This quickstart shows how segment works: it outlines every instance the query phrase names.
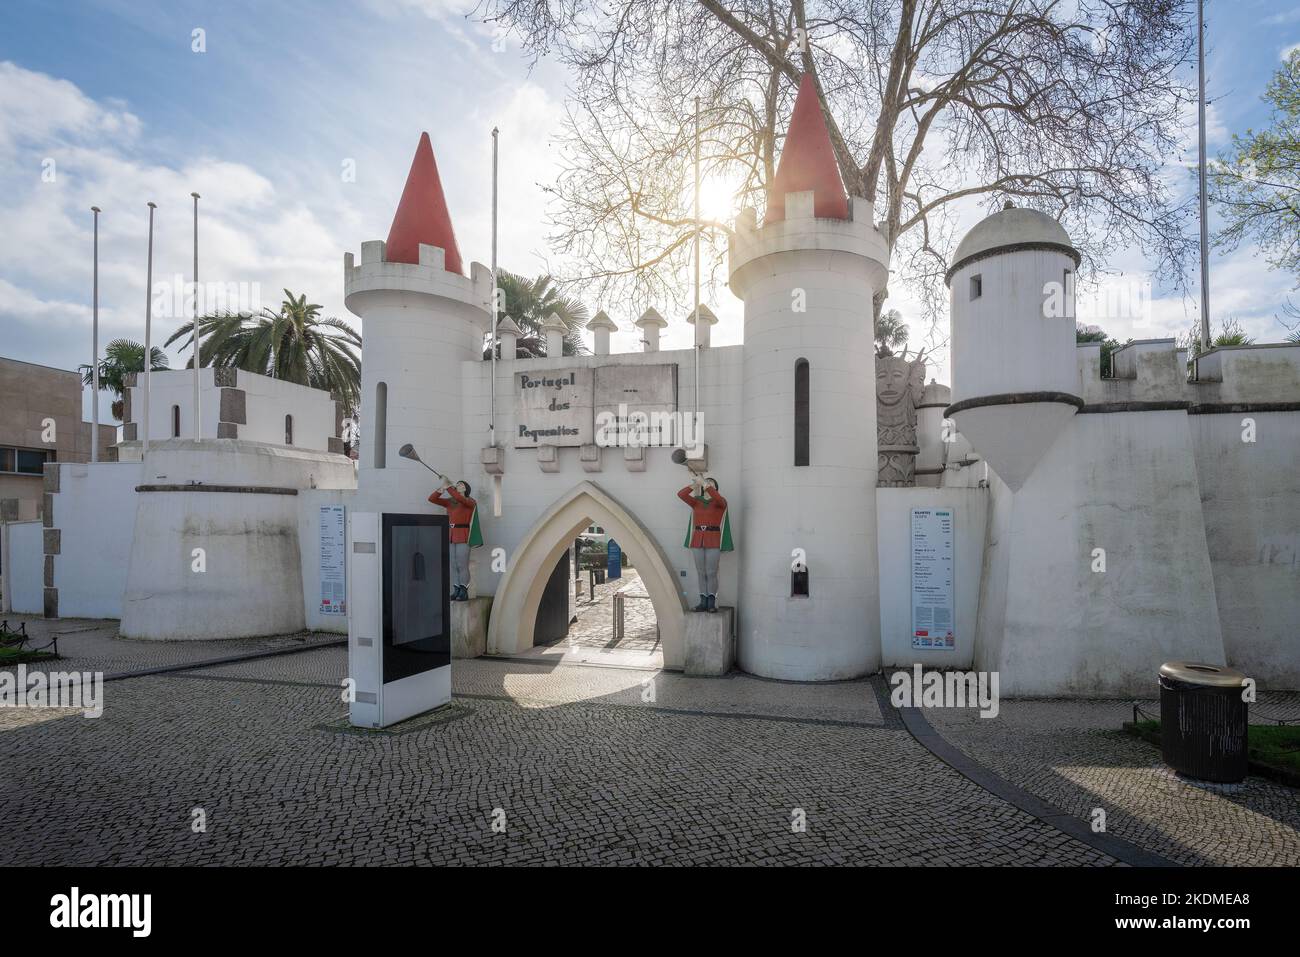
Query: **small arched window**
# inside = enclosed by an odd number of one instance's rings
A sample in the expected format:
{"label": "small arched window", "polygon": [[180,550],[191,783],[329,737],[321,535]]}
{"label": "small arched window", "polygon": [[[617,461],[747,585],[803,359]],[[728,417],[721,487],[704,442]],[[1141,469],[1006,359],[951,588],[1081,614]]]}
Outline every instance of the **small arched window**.
{"label": "small arched window", "polygon": [[808,359],[800,358],[795,362],[794,377],[794,466],[808,466],[810,462],[810,443],[809,439],[810,411],[809,385],[810,371]]}
{"label": "small arched window", "polygon": [[423,554],[417,550],[413,555],[412,576],[412,581],[419,582],[426,581],[426,563]]}
{"label": "small arched window", "polygon": [[791,586],[790,593],[791,597],[809,597],[809,574],[807,566],[803,565],[800,569],[791,569]]}
{"label": "small arched window", "polygon": [[180,416],[180,409],[179,405],[172,405],[172,438],[179,438],[181,433]]}
{"label": "small arched window", "polygon": [[291,414],[286,414],[285,419],[285,445],[292,445],[294,440],[293,435],[293,418]]}
{"label": "small arched window", "polygon": [[377,469],[386,469],[386,410],[387,388],[386,383],[380,381],[376,386],[375,406],[373,422],[375,434],[373,438],[373,467]]}

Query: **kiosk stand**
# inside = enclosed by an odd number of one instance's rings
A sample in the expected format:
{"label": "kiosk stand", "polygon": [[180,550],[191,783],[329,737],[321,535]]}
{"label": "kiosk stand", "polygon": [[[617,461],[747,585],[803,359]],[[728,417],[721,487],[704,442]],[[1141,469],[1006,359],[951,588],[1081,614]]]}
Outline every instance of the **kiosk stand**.
{"label": "kiosk stand", "polygon": [[349,522],[349,675],[354,681],[354,699],[349,707],[352,726],[382,728],[451,702],[451,642],[449,528],[447,516],[420,514],[353,512]]}

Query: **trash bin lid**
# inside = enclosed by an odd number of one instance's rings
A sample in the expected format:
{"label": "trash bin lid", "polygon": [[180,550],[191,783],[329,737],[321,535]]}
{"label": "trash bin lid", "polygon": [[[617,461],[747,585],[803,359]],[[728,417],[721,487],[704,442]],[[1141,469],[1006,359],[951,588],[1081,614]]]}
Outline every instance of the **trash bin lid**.
{"label": "trash bin lid", "polygon": [[1204,663],[1175,661],[1162,664],[1159,670],[1160,676],[1170,678],[1184,683],[1209,687],[1240,688],[1247,679],[1244,674],[1228,667]]}

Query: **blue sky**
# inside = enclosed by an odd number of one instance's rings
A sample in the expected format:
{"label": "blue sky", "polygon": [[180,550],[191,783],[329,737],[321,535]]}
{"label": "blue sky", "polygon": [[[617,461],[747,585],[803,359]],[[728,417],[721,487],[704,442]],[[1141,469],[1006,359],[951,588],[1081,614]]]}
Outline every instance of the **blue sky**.
{"label": "blue sky", "polygon": [[[275,306],[285,285],[349,319],[342,302],[342,256],[365,240],[385,237],[421,129],[431,133],[463,254],[470,260],[489,260],[490,129],[502,128],[501,264],[529,274],[563,258],[547,249],[543,186],[555,173],[550,136],[563,114],[566,74],[546,61],[532,68],[516,42],[460,15],[474,0],[350,0],[346,2],[40,2],[8,0],[0,7],[0,355],[71,369],[90,358],[91,204],[101,205],[101,342],[120,335],[143,340],[146,200],[158,202],[155,281],[190,273],[190,191],[201,192],[201,272],[205,279],[259,284],[264,305]],[[1300,43],[1300,2],[1210,2],[1211,151],[1266,116],[1259,97],[1287,47]],[[1213,261],[1214,315],[1235,315],[1262,341],[1282,338],[1272,317],[1292,284],[1245,249]],[[1195,319],[1195,300],[1166,296],[1157,300],[1153,330],[1107,329],[1120,338],[1177,334]],[[723,290],[715,303],[723,320],[713,341],[740,341],[739,305]],[[1141,250],[1117,250],[1112,267],[1128,272],[1144,268]],[[669,346],[689,343],[690,326],[677,321],[665,332]],[[155,320],[155,342],[161,343],[180,320],[164,315]],[[636,330],[618,333],[614,347],[633,349]],[[192,52],[192,30],[203,29],[207,52]],[[1170,172],[1192,189],[1192,177],[1181,169]],[[342,176],[350,161],[356,181]],[[604,303],[616,320],[630,319]]]}

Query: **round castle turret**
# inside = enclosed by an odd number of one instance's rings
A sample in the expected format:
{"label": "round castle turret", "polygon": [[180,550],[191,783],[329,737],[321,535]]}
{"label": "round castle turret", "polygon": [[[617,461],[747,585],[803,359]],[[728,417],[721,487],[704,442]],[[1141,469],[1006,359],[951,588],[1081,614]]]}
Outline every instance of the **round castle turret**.
{"label": "round castle turret", "polygon": [[944,412],[1012,491],[1018,490],[1079,407],[1073,302],[1074,274],[1080,258],[1063,226],[1046,214],[1009,205],[972,228],[959,245],[946,278],[950,288],[952,387],[952,405]]}
{"label": "round castle turret", "polygon": [[[880,661],[875,489],[877,480],[873,296],[886,280],[887,247],[872,222],[871,204],[845,194],[811,77],[804,76],[761,228],[752,209],[741,213],[730,247],[730,288],[744,303],[741,511],[738,653],[742,669],[763,676],[800,680],[849,678],[876,670]],[[807,595],[791,569],[806,557]]]}
{"label": "round castle turret", "polygon": [[421,137],[387,241],[363,242],[360,265],[349,252],[345,257],[345,301],[348,309],[363,320],[361,431],[358,485],[359,499],[367,508],[409,511],[421,509],[436,479],[418,464],[397,455],[402,444],[411,443],[424,461],[453,479],[462,478],[466,453],[463,428],[461,363],[482,357],[483,337],[490,324],[491,272],[480,263],[472,263],[470,279],[463,276],[461,260],[428,134]]}

